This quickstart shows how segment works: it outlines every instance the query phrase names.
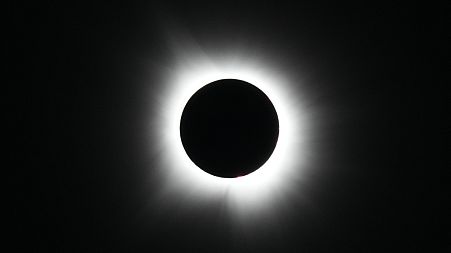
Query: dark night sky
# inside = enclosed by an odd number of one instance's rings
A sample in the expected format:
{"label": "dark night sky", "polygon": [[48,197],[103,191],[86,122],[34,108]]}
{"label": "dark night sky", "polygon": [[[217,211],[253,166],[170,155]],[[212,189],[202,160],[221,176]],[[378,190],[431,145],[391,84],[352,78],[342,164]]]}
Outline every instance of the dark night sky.
{"label": "dark night sky", "polygon": [[[26,125],[19,139],[19,149],[10,157],[23,167],[16,170],[12,178],[14,204],[9,218],[14,224],[11,233],[19,248],[24,247],[34,252],[220,252],[224,251],[255,252],[395,252],[399,249],[422,249],[428,231],[420,228],[427,223],[438,223],[438,217],[425,222],[420,217],[425,199],[423,192],[426,183],[420,180],[426,162],[409,160],[422,152],[421,123],[413,126],[411,119],[422,121],[425,113],[415,97],[419,92],[417,82],[421,79],[419,61],[425,60],[418,35],[424,28],[417,21],[418,6],[413,5],[366,3],[352,4],[317,2],[313,4],[244,4],[239,1],[203,4],[173,3],[63,3],[46,1],[13,9],[11,21],[15,40],[7,51],[12,60],[9,69],[15,77],[16,94],[21,94],[16,107],[21,112],[13,117],[18,125]],[[157,176],[144,180],[144,175],[156,165],[144,150],[145,116],[148,103],[147,90],[157,90],[161,85],[144,62],[164,66],[168,60],[167,45],[162,35],[175,26],[185,29],[194,37],[201,47],[245,43],[267,50],[283,59],[289,71],[297,73],[300,62],[304,72],[309,73],[308,90],[316,110],[322,112],[323,123],[316,133],[321,136],[321,144],[314,148],[320,158],[317,167],[323,171],[309,190],[308,197],[317,211],[295,207],[285,213],[287,222],[273,230],[261,231],[245,239],[236,239],[226,220],[216,219],[214,208],[206,209],[201,215],[169,211],[161,217],[157,202],[148,199],[160,186]],[[147,78],[150,86],[142,87]]]}

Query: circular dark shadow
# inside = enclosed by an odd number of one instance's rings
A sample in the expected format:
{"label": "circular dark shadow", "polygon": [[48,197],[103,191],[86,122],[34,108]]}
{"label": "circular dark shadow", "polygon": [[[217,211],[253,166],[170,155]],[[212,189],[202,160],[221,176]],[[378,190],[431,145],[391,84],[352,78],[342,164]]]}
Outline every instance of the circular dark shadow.
{"label": "circular dark shadow", "polygon": [[199,168],[212,175],[225,178],[232,178],[246,175],[253,172],[263,165],[270,157],[277,143],[279,131],[278,117],[275,108],[267,96],[259,89],[253,85],[244,81],[233,79],[222,79],[208,84],[200,89],[190,98],[185,107],[181,118],[180,129],[181,141],[188,156]]}

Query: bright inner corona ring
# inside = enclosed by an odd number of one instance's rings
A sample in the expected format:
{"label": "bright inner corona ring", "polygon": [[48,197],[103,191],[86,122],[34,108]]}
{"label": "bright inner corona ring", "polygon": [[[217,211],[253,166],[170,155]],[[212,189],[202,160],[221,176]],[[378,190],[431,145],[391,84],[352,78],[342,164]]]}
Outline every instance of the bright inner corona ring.
{"label": "bright inner corona ring", "polygon": [[[165,190],[170,193],[172,198],[193,199],[192,203],[204,200],[223,198],[234,213],[241,214],[258,209],[267,211],[276,204],[277,199],[283,198],[300,179],[304,170],[305,158],[305,141],[304,136],[306,121],[303,112],[298,90],[299,84],[295,83],[282,71],[276,71],[276,68],[262,63],[261,59],[252,61],[252,57],[241,56],[237,55],[208,56],[204,54],[192,55],[176,60],[174,65],[166,69],[162,74],[163,83],[160,91],[153,95],[156,102],[157,112],[152,115],[151,122],[151,134],[157,142],[151,144],[153,149],[157,148],[159,156],[157,166],[158,174],[163,182]],[[220,79],[237,79],[245,81],[254,85],[265,93],[272,102],[279,118],[279,138],[273,153],[263,166],[254,172],[243,177],[233,178],[224,178],[212,176],[199,168],[189,159],[182,145],[180,137],[180,121],[184,107],[192,95],[205,85]]]}

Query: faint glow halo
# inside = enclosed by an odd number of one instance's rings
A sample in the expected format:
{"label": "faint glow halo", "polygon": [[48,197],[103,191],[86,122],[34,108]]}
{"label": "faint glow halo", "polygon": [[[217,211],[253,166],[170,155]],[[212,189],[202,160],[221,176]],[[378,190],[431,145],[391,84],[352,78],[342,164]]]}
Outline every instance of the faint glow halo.
{"label": "faint glow halo", "polygon": [[[274,205],[278,198],[284,198],[302,176],[306,162],[305,151],[305,132],[308,122],[302,108],[298,90],[299,84],[294,82],[285,74],[274,66],[258,58],[247,55],[241,50],[236,50],[232,53],[209,54],[192,49],[189,53],[177,54],[175,63],[162,71],[162,88],[156,97],[158,110],[152,116],[152,134],[158,143],[152,143],[153,147],[158,146],[159,153],[158,172],[163,181],[163,185],[172,193],[173,197],[195,202],[212,199],[223,198],[235,213],[245,213],[256,209],[269,208]],[[222,178],[211,175],[198,168],[189,158],[184,149],[180,137],[180,121],[183,110],[190,97],[203,86],[220,79],[239,79],[253,84],[265,93],[273,103],[279,118],[279,136],[277,144],[273,153],[266,163],[253,173],[237,178]]]}

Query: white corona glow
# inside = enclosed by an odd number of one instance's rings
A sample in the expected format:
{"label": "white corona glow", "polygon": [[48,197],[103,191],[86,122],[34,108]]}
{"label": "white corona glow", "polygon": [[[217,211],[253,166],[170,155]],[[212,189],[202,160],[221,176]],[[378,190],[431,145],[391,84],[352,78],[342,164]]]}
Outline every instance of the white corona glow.
{"label": "white corona glow", "polygon": [[[308,123],[302,110],[302,106],[296,84],[282,71],[276,67],[264,62],[261,58],[257,58],[247,55],[239,50],[231,53],[211,54],[188,49],[189,53],[180,53],[172,66],[167,67],[162,74],[162,89],[152,97],[157,101],[157,112],[151,115],[151,134],[158,143],[151,143],[153,150],[157,145],[159,150],[158,173],[166,192],[172,194],[165,199],[177,199],[178,202],[183,201],[184,205],[192,205],[196,203],[214,200],[224,201],[235,216],[268,212],[277,205],[277,202],[285,198],[302,177],[306,163],[305,141],[305,131]],[[180,121],[183,110],[190,97],[203,86],[220,79],[239,79],[255,85],[267,95],[275,107],[279,120],[279,137],[274,152],[264,165],[254,172],[245,176],[237,178],[222,178],[211,175],[198,168],[188,157],[183,147],[180,137]]]}

